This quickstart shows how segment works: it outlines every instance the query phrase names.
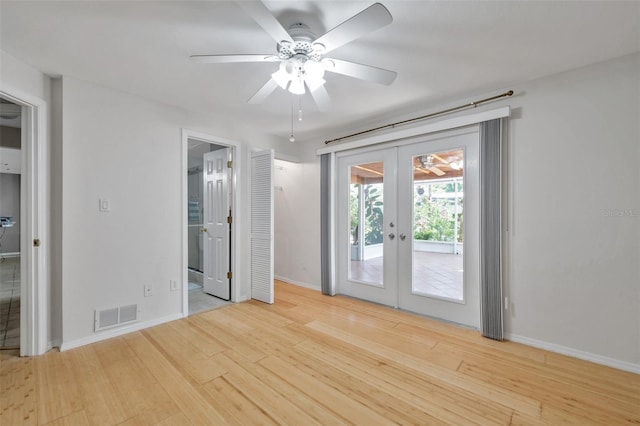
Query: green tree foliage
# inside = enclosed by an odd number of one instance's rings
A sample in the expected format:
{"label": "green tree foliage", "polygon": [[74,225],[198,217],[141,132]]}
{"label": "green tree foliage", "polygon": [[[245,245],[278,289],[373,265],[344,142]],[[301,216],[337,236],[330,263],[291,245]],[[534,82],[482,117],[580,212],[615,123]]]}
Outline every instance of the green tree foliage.
{"label": "green tree foliage", "polygon": [[[427,184],[416,187],[414,194],[414,239],[421,240],[449,242],[453,242],[455,235],[455,221],[458,220],[458,242],[462,242],[462,220],[463,216],[462,212],[463,208],[462,199],[458,200],[458,213],[457,218],[455,212],[455,199],[436,195],[455,193],[454,183],[448,183],[446,184]],[[458,191],[462,192],[462,184],[458,183]]]}
{"label": "green tree foliage", "polygon": [[359,243],[358,238],[358,213],[359,205],[358,201],[359,191],[363,191],[364,214],[365,218],[364,229],[365,245],[369,245],[378,244],[383,242],[383,193],[382,189],[383,185],[381,184],[370,184],[366,185],[352,184],[350,187],[350,221],[351,241],[354,245]]}
{"label": "green tree foliage", "polygon": [[378,244],[383,242],[383,203],[382,184],[372,184],[364,186],[364,197],[365,219],[366,223],[365,228],[365,245],[369,245]]}

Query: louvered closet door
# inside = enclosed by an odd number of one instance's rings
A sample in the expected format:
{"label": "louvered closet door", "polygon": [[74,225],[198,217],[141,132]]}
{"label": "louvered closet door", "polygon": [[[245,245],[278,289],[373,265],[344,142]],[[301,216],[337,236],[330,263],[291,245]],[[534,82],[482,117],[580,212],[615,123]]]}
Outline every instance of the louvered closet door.
{"label": "louvered closet door", "polygon": [[251,265],[251,298],[270,304],[274,302],[274,263],[273,258],[274,244],[273,240],[274,228],[273,215],[274,211],[273,192],[273,174],[274,150],[262,151],[252,153],[251,164]]}

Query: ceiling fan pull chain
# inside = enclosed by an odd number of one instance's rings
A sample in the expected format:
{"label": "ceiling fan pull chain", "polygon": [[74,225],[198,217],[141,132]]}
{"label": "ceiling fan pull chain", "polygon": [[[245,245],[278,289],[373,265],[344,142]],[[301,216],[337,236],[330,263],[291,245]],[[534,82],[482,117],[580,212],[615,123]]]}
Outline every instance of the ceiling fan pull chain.
{"label": "ceiling fan pull chain", "polygon": [[294,108],[293,101],[292,99],[291,108],[291,131],[289,140],[291,143],[295,142],[295,138],[293,132],[294,114]]}

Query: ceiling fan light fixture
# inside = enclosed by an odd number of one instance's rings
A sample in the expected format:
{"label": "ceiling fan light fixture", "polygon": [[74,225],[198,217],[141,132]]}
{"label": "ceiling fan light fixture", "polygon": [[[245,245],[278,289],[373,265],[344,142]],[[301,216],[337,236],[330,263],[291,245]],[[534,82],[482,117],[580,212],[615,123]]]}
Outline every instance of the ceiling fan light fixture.
{"label": "ceiling fan light fixture", "polygon": [[302,78],[294,78],[289,86],[289,90],[292,94],[301,95],[305,93],[305,91],[304,82]]}
{"label": "ceiling fan light fixture", "polygon": [[304,64],[304,69],[307,79],[312,79],[317,80],[323,78],[325,72],[325,68],[323,64],[319,62],[312,60],[307,60]]}
{"label": "ceiling fan light fixture", "polygon": [[287,90],[287,85],[288,87],[290,80],[291,82],[291,76],[282,68],[285,68],[281,66],[280,69],[271,75],[272,78],[282,89]]}
{"label": "ceiling fan light fixture", "polygon": [[305,95],[307,87],[311,92],[312,96],[320,111],[326,111],[331,103],[327,92],[324,87],[324,75],[326,71],[373,82],[388,85],[392,83],[398,73],[392,71],[338,59],[323,58],[324,55],[350,42],[391,23],[393,19],[389,11],[381,3],[375,3],[318,37],[304,23],[296,22],[286,30],[261,0],[254,1],[238,1],[239,5],[262,27],[277,44],[276,48],[277,54],[192,55],[190,60],[200,63],[273,62],[280,62],[279,68],[256,94],[249,99],[249,103],[254,104],[260,103],[278,87],[297,95]]}
{"label": "ceiling fan light fixture", "polygon": [[434,165],[433,160],[433,156],[431,155],[423,155],[418,157],[418,160],[422,168],[427,169],[428,169]]}

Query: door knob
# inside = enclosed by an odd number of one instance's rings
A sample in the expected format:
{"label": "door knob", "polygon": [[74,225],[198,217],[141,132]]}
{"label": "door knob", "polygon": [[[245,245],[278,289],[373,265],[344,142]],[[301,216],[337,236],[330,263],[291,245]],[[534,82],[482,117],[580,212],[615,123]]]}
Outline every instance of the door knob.
{"label": "door knob", "polygon": [[402,234],[399,234],[399,238],[403,241],[405,240],[406,236],[404,233],[400,233]]}
{"label": "door knob", "polygon": [[203,233],[207,232],[207,229],[206,228],[202,228],[201,231]]}
{"label": "door knob", "polygon": [[393,233],[389,233],[388,235],[389,239],[393,240],[395,238],[395,234]]}

